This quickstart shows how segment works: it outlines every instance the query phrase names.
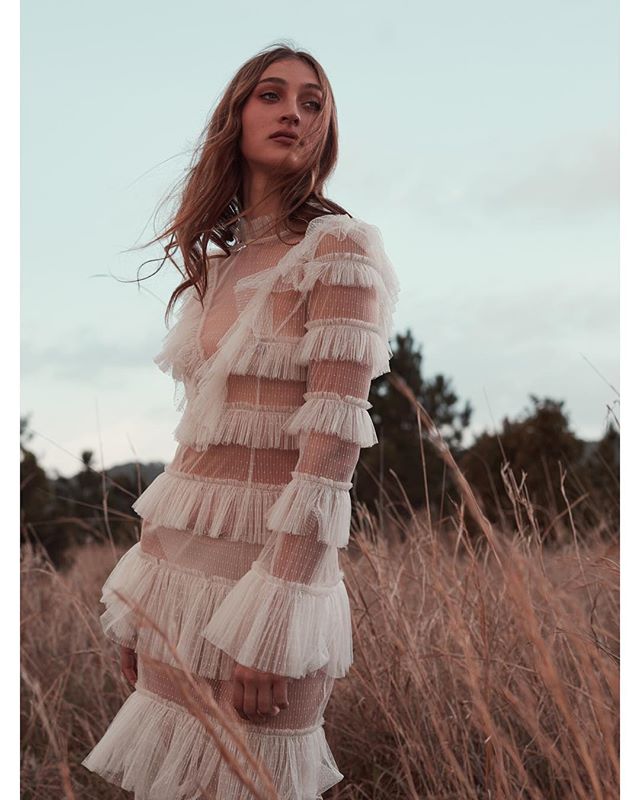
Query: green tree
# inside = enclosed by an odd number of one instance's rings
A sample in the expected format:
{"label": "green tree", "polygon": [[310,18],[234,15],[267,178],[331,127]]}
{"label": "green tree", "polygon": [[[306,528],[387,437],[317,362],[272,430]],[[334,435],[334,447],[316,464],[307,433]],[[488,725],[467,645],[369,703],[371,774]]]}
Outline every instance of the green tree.
{"label": "green tree", "polygon": [[[500,433],[482,433],[459,459],[459,463],[490,519],[513,522],[514,505],[509,496],[502,473],[508,478],[507,467],[512,472],[516,487],[522,486],[538,517],[543,524],[556,518],[566,506],[561,484],[561,469],[576,477],[584,445],[570,428],[568,413],[564,409],[564,402],[529,394],[530,406],[513,421],[504,417]],[[576,487],[574,482],[567,480],[564,491]],[[569,502],[579,493],[574,490]]]}
{"label": "green tree", "polygon": [[620,457],[620,437],[618,427],[610,423],[602,437],[590,451],[585,461],[583,473],[579,476],[590,495],[591,501],[585,510],[585,520],[588,524],[593,525],[603,522],[616,532],[619,530]]}
{"label": "green tree", "polygon": [[68,529],[56,523],[61,511],[50,481],[44,470],[39,464],[36,455],[28,448],[33,435],[29,428],[29,416],[20,417],[20,542],[36,542],[42,545],[53,562],[58,566],[63,563],[65,551],[70,542]]}
{"label": "green tree", "polygon": [[[354,498],[372,508],[381,502],[385,491],[398,510],[405,508],[404,493],[414,509],[424,506],[426,502],[421,451],[421,443],[424,454],[429,503],[435,509],[442,507],[449,512],[447,496],[451,488],[450,478],[443,470],[441,460],[433,451],[424,427],[420,433],[415,407],[391,385],[387,373],[372,381],[369,399],[372,405],[371,414],[380,443],[376,447],[363,449],[354,480]],[[408,328],[405,334],[397,334],[392,344],[393,356],[390,362],[391,371],[403,378],[418,400],[431,416],[450,447],[455,452],[470,421],[472,410],[469,401],[460,409],[459,399],[448,378],[440,374],[427,381],[422,376],[422,349],[415,341],[411,332]]]}

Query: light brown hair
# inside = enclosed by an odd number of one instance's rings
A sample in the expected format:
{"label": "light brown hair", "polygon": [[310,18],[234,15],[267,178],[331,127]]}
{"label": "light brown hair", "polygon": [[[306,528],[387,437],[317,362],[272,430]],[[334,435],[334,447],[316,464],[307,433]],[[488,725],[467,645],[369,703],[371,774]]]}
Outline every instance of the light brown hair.
{"label": "light brown hair", "polygon": [[[298,58],[310,65],[316,72],[323,96],[322,106],[317,116],[317,136],[312,135],[307,157],[299,169],[284,171],[270,191],[278,193],[280,212],[273,220],[277,231],[285,230],[298,235],[304,232],[310,220],[322,214],[343,214],[349,212],[323,195],[324,184],[336,165],[338,153],[338,127],[334,96],[327,76],[319,62],[309,53],[280,42],[264,49],[244,63],[229,82],[197,142],[187,174],[177,185],[175,192],[179,194],[179,204],[169,223],[161,233],[143,246],[169,238],[163,246],[165,254],[156,272],[169,260],[176,266],[184,279],[171,294],[165,314],[165,322],[178,298],[189,286],[194,286],[202,302],[207,286],[207,263],[212,257],[208,251],[210,242],[229,254],[234,243],[237,221],[250,210],[241,207],[242,163],[240,145],[242,109],[264,70],[274,62],[286,58]],[[178,249],[182,258],[183,268],[173,259]]]}

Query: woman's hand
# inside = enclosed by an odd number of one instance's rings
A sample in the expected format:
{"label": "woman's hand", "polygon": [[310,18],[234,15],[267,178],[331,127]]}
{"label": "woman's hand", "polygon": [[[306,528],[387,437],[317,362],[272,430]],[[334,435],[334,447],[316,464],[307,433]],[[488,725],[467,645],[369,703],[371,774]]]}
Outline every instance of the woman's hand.
{"label": "woman's hand", "polygon": [[120,646],[120,665],[122,674],[130,684],[135,685],[137,678],[137,655],[135,650],[122,646]]}
{"label": "woman's hand", "polygon": [[258,722],[263,721],[267,717],[274,717],[283,709],[289,706],[287,690],[288,678],[268,672],[258,671],[236,663],[233,672],[233,706],[242,718]]}

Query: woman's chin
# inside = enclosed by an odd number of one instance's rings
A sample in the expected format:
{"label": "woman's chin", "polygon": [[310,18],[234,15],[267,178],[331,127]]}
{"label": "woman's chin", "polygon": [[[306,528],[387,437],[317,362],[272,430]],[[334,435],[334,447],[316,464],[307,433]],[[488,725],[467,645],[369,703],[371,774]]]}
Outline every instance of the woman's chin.
{"label": "woman's chin", "polygon": [[292,157],[281,158],[275,159],[265,159],[262,166],[265,172],[270,172],[274,174],[292,173],[298,170],[300,166],[298,158]]}

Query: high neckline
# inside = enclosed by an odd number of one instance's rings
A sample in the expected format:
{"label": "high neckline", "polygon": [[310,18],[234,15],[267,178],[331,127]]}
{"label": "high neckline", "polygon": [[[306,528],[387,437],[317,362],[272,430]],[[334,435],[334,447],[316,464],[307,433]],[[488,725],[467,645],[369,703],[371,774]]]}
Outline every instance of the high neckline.
{"label": "high neckline", "polygon": [[242,217],[238,222],[237,235],[240,244],[244,244],[249,241],[269,239],[278,235],[273,227],[275,219],[275,215],[268,213],[251,218]]}

